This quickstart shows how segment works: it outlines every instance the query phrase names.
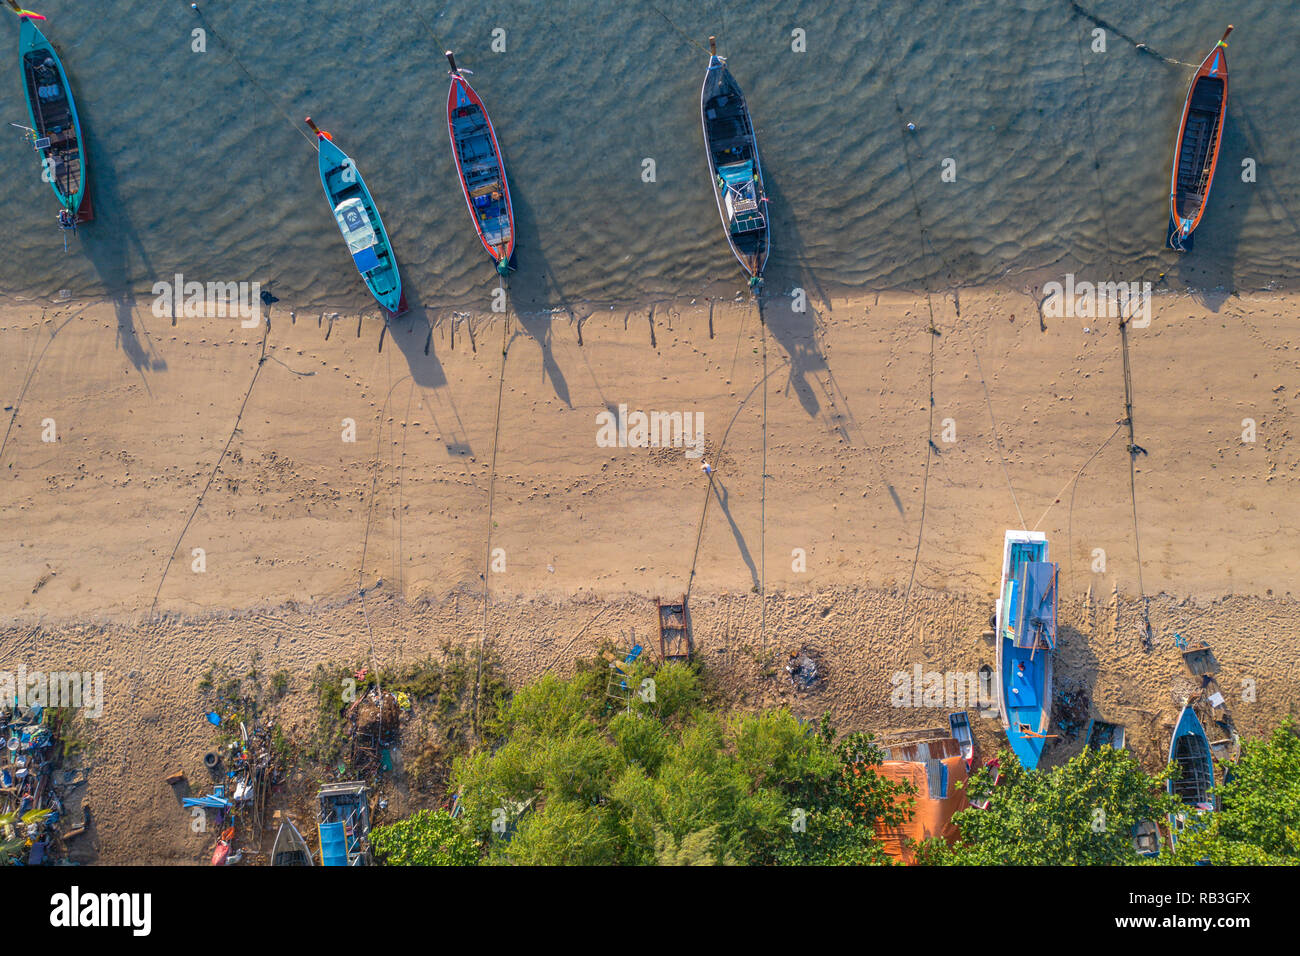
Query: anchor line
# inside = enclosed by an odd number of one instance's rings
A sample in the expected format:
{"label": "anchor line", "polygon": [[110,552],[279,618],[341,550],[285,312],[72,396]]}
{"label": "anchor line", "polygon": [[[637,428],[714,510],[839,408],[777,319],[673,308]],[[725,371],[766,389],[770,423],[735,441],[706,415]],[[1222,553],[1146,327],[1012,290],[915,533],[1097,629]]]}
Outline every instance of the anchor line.
{"label": "anchor line", "polygon": [[510,319],[509,284],[506,276],[501,276],[499,288],[504,298],[505,310],[503,324],[501,359],[488,486],[487,523],[483,580],[483,622],[479,637],[473,705],[473,728],[476,735],[479,731],[479,705],[481,690],[484,652],[489,622],[489,584],[491,569],[491,542],[497,459],[504,390],[504,379],[510,336]]}
{"label": "anchor line", "polygon": [[262,95],[266,99],[273,104],[276,108],[295,130],[312,144],[313,148],[319,150],[316,138],[308,133],[296,122],[279,101],[277,101],[243,64],[235,52],[235,48],[217,28],[210,23],[197,4],[192,4],[194,11],[203,22],[208,30],[214,34],[226,48],[232,61]]}
{"label": "anchor line", "polygon": [[237,433],[248,403],[261,371],[267,360],[267,344],[270,328],[269,318],[264,327],[260,355],[255,367],[253,376],[240,406],[235,423],[203,490],[200,494],[170,553],[155,593],[149,615],[152,620],[162,587],[182,541],[209,491]]}

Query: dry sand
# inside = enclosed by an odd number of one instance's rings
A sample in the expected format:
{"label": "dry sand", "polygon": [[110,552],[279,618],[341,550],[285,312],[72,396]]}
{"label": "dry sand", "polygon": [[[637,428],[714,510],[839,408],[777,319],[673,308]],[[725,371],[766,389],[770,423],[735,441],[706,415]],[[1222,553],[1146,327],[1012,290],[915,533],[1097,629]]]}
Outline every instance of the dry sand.
{"label": "dry sand", "polygon": [[[1294,297],[1156,298],[1150,327],[1129,332],[1135,403],[1138,568],[1119,333],[1114,319],[1040,319],[1035,293],[985,289],[944,296],[873,295],[816,302],[799,314],[778,294],[768,300],[765,390],[761,329],[752,306],[732,301],[511,319],[491,518],[491,548],[503,548],[504,571],[490,573],[488,632],[515,681],[566,667],[604,642],[651,644],[654,597],[690,592],[697,651],[745,707],[785,700],[802,715],[831,710],[844,730],[942,724],[947,709],[890,707],[891,674],[913,668],[970,671],[994,659],[986,628],[1007,527],[1046,531],[1065,586],[1057,683],[1088,688],[1094,715],[1127,725],[1132,748],[1154,768],[1183,697],[1196,687],[1173,646],[1173,633],[1212,643],[1237,729],[1256,733],[1295,708],[1300,671],[1296,484],[1300,465],[1289,406],[1300,390],[1300,304]],[[158,319],[140,302],[11,303],[0,308],[0,394],[5,404],[0,497],[0,669],[103,670],[108,688],[87,795],[99,819],[85,856],[105,862],[195,861],[203,845],[161,777],[177,767],[202,780],[200,757],[209,744],[197,682],[213,663],[290,670],[300,695],[316,662],[365,661],[372,653],[357,586],[366,585],[375,659],[391,665],[483,633],[482,581],[503,325],[500,316],[404,316],[377,352],[378,320],[274,309],[261,369],[262,334],[228,319]],[[715,487],[681,449],[598,448],[596,413],[625,404],[632,410],[702,412]],[[812,692],[791,689],[780,662],[800,646],[817,656],[825,679]],[[1142,650],[1142,590],[1147,594],[1155,645]],[[978,721],[982,747],[997,746],[996,721]],[[768,418],[766,503],[762,489],[764,397]],[[1078,742],[1048,749],[1051,763],[1075,753]],[[766,569],[766,629],[757,587]],[[1243,442],[1243,419],[1255,421],[1256,441]],[[356,442],[342,441],[346,418],[356,422]],[[1257,701],[1235,701],[1249,680]]]}

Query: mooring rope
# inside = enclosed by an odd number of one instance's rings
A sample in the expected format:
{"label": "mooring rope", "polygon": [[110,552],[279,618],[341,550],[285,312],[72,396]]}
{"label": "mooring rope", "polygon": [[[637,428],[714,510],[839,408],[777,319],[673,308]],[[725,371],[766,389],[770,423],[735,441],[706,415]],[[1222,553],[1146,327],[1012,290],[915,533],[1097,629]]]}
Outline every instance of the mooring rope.
{"label": "mooring rope", "polygon": [[484,652],[489,622],[489,585],[491,570],[492,551],[491,544],[496,471],[502,408],[504,392],[504,377],[510,340],[510,320],[509,284],[506,277],[502,275],[499,288],[504,298],[505,308],[498,389],[488,487],[487,520],[487,530],[485,538],[485,557],[483,578],[482,627],[479,637],[473,705],[473,728],[476,735],[479,731],[479,703],[481,691]]}
{"label": "mooring rope", "polygon": [[272,96],[243,64],[236,53],[234,47],[216,27],[211,24],[207,19],[197,3],[191,3],[191,7],[203,22],[207,30],[214,34],[226,48],[233,63],[237,66],[264,97],[271,102],[296,131],[310,142],[315,150],[319,148],[316,137],[310,134],[300,126],[278,100]]}
{"label": "mooring rope", "polygon": [[[1134,537],[1138,584],[1143,610],[1143,624],[1142,641],[1145,650],[1150,650],[1152,630],[1149,617],[1149,603],[1144,589],[1140,545],[1140,529],[1136,497],[1136,456],[1147,452],[1136,443],[1133,413],[1133,392],[1128,337],[1128,326],[1132,318],[1132,309],[1128,316],[1120,315],[1121,348],[1125,397],[1125,416],[1120,425],[1127,425],[1129,437],[1127,449],[1129,459],[1130,489],[1134,526]],[[1091,109],[1086,109],[1092,134],[1095,176],[1106,243],[1106,253],[1112,274],[1117,270],[1107,210],[1106,194],[1101,175],[1101,155]],[[1082,44],[1078,48],[1081,79],[1087,88],[1089,102],[1093,99],[1092,86],[1087,74]],[[1130,42],[1136,42],[1081,9],[1076,2],[1071,5],[1081,15],[1105,29],[1109,29]],[[1163,279],[1165,274],[1161,273],[1159,279]]]}
{"label": "mooring rope", "polygon": [[150,611],[150,620],[153,616],[162,587],[182,541],[210,489],[239,428],[245,410],[261,371],[267,360],[267,344],[270,328],[270,320],[268,315],[264,326],[260,355],[255,367],[254,373],[239,409],[235,423],[203,490],[200,494],[172,549],[157,587]]}
{"label": "mooring rope", "polygon": [[691,35],[681,28],[658,7],[652,3],[647,4],[674,30],[676,31],[685,42],[697,48],[705,54],[709,54],[709,50],[691,36]]}

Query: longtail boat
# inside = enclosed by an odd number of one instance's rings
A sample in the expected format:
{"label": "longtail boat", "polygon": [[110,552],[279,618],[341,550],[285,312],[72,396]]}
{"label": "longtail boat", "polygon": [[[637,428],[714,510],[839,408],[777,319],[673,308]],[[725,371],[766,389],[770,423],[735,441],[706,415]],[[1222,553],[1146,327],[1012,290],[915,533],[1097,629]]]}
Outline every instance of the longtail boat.
{"label": "longtail boat", "polygon": [[715,198],[731,250],[748,275],[751,289],[760,287],[769,249],[768,201],[763,186],[762,173],[753,125],[744,95],[729,71],[725,59],[716,55],[716,37],[710,37],[710,60],[701,91],[701,120]]}
{"label": "longtail boat", "polygon": [[1005,534],[1001,585],[995,607],[995,632],[999,715],[1011,748],[1025,769],[1036,769],[1047,739],[1051,713],[1053,656],[1056,646],[1059,566],[1048,560],[1048,543],[1044,533],[1008,530]]}
{"label": "longtail boat", "polygon": [[49,182],[60,204],[59,225],[66,229],[74,229],[77,222],[89,221],[94,216],[86,193],[86,159],[78,116],[71,88],[60,58],[52,45],[31,20],[42,16],[19,8],[13,0],[8,0],[21,19],[19,46],[24,87],[31,127],[27,132],[41,158],[43,178]]}
{"label": "longtail boat", "polygon": [[501,152],[492,123],[481,100],[457,66],[452,51],[446,51],[451,79],[447,104],[447,119],[453,157],[469,212],[483,246],[492,259],[503,277],[513,268],[515,234],[513,210]]}
{"label": "longtail boat", "polygon": [[[1171,738],[1169,759],[1175,766],[1176,777],[1167,782],[1168,793],[1177,797],[1197,815],[1204,812],[1212,812],[1215,808],[1213,791],[1214,783],[1213,762],[1209,740],[1202,724],[1191,706],[1184,705]],[[1170,816],[1170,846],[1175,845],[1177,833],[1189,825],[1185,814]]]}
{"label": "longtail boat", "polygon": [[1226,111],[1228,87],[1227,39],[1234,27],[1229,25],[1222,38],[1204,59],[1191,81],[1182,114],[1172,167],[1168,244],[1181,252],[1191,249],[1192,235],[1202,217],[1207,204],[1219,154]]}
{"label": "longtail boat", "polygon": [[304,120],[317,136],[319,171],[325,193],[336,222],[362,278],[376,300],[391,318],[402,314],[406,309],[398,266],[378,209],[354,161],[332,141],[332,135],[319,128],[309,116]]}

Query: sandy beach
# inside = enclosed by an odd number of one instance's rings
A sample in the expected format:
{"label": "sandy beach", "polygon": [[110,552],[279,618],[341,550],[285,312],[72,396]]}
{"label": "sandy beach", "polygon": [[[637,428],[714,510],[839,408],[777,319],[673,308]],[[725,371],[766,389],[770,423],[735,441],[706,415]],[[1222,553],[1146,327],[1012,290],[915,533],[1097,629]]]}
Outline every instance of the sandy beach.
{"label": "sandy beach", "polygon": [[[288,669],[307,718],[306,681],[316,663],[367,660],[393,664],[483,636],[482,574],[490,564],[487,633],[512,680],[560,670],[605,642],[650,644],[655,597],[690,593],[697,654],[743,707],[783,701],[803,715],[832,710],[842,730],[934,725],[945,712],[891,707],[891,675],[914,666],[971,671],[994,659],[985,637],[1008,527],[1046,531],[1064,586],[1057,680],[1088,688],[1093,715],[1127,725],[1131,747],[1155,767],[1183,697],[1197,686],[1173,646],[1174,633],[1213,645],[1225,690],[1253,681],[1256,699],[1229,704],[1239,731],[1258,732],[1295,707],[1300,665],[1296,488],[1300,466],[1290,405],[1300,390],[1300,301],[1293,296],[1154,297],[1150,326],[1129,330],[1137,456],[1131,489],[1120,336],[1115,319],[1042,318],[1039,291],[988,288],[930,297],[897,293],[814,300],[800,313],[784,290],[769,289],[764,333],[751,303],[678,301],[635,310],[501,316],[414,313],[396,321],[382,344],[378,319],[272,308],[267,336],[232,319],[154,318],[145,293],[135,300],[7,302],[0,306],[0,389],[5,407],[0,465],[0,567],[9,586],[0,597],[0,668],[102,670],[107,687],[87,796],[98,816],[87,858],[105,862],[195,862],[202,847],[162,776],[181,767],[198,780],[207,739],[196,685],[212,663]],[[685,448],[600,447],[597,415],[620,408],[704,416],[704,458]],[[800,647],[819,659],[824,679],[811,693],[793,689],[778,665]],[[979,721],[979,742],[990,755],[1000,739],[996,721]],[[1154,639],[1142,649],[1144,593]],[[1049,763],[1078,750],[1049,747]],[[368,631],[358,592],[367,588]]]}

